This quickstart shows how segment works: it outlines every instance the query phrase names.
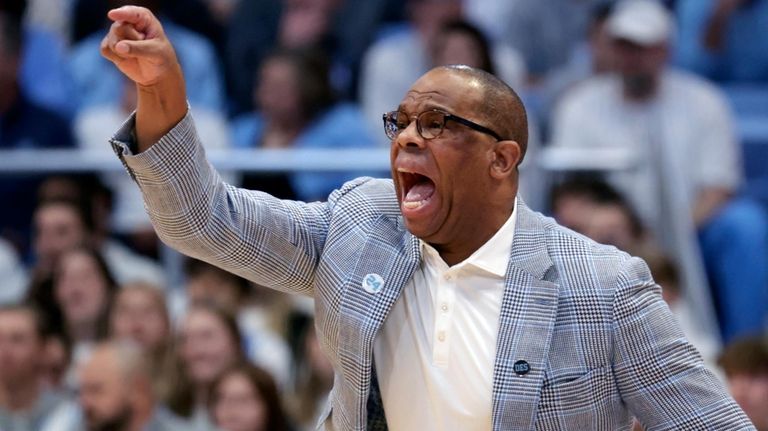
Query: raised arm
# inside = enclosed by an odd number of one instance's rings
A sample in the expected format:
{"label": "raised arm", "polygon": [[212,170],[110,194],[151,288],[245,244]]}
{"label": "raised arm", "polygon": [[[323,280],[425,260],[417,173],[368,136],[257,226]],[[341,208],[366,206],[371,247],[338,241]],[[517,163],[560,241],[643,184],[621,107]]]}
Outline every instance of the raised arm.
{"label": "raised arm", "polygon": [[102,41],[101,52],[103,56],[114,63],[118,69],[136,84],[138,95],[136,118],[136,140],[139,152],[143,152],[165,135],[185,117],[187,108],[184,78],[174,50],[159,21],[148,9],[134,6],[126,6],[109,11],[108,16],[113,22],[109,32]]}

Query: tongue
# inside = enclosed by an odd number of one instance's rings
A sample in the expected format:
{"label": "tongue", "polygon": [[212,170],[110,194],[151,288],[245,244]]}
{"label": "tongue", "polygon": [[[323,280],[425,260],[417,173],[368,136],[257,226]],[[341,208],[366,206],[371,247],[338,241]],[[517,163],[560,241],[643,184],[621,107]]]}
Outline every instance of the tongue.
{"label": "tongue", "polygon": [[412,186],[405,197],[405,202],[419,202],[428,198],[434,193],[435,189],[434,184],[430,181],[424,181],[419,183]]}

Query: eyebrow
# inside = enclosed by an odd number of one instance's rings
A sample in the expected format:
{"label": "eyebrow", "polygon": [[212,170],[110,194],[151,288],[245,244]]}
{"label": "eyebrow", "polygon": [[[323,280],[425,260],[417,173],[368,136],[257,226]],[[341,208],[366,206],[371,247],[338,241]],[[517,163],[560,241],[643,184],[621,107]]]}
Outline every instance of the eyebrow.
{"label": "eyebrow", "polygon": [[[432,103],[428,103],[423,106],[419,113],[428,111],[433,110],[439,110],[448,113],[452,110],[444,106]],[[408,113],[403,104],[400,104],[396,111],[399,112]]]}

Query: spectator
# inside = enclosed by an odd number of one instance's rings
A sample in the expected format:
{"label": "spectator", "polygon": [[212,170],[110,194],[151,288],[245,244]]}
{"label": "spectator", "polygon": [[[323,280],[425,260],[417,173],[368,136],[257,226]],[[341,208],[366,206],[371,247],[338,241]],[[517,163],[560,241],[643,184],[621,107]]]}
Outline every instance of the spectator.
{"label": "spectator", "polygon": [[[19,18],[0,9],[0,150],[20,149],[68,148],[73,144],[70,127],[64,118],[32,101],[20,84],[20,73],[23,37]],[[23,252],[27,251],[27,241],[30,231],[30,219],[35,203],[35,192],[42,180],[38,175],[15,175],[11,177],[4,175],[0,185],[0,201],[9,203],[13,202],[14,211],[3,211],[0,217],[0,234],[20,246]]]}
{"label": "spectator", "polygon": [[238,114],[255,109],[251,96],[257,84],[253,72],[273,49],[312,49],[323,53],[331,59],[333,87],[345,97],[354,97],[359,66],[363,54],[374,36],[379,23],[385,20],[400,19],[401,0],[369,0],[365,1],[333,0],[262,0],[257,2],[240,0],[232,16],[227,37],[227,68],[230,96],[234,103],[234,112]]}
{"label": "spectator", "polygon": [[51,315],[60,315],[62,319],[61,329],[65,337],[72,346],[72,363],[66,385],[71,389],[78,388],[75,370],[88,355],[96,342],[105,340],[108,335],[109,316],[114,297],[118,288],[105,262],[95,249],[87,247],[76,247],[66,251],[59,256],[54,272],[53,285],[53,292],[56,310]]}
{"label": "spectator", "polygon": [[51,329],[48,323],[48,316],[41,317],[46,337],[46,341],[42,358],[42,379],[43,383],[46,387],[58,389],[65,387],[65,381],[67,372],[70,368],[71,358],[71,349],[72,345],[64,335],[60,333],[60,328]]}
{"label": "spectator", "polygon": [[280,398],[274,381],[268,372],[252,365],[243,363],[227,368],[212,384],[209,399],[209,407],[211,416],[217,427],[223,431],[289,431],[289,427],[282,407]]}
{"label": "spectator", "polygon": [[26,305],[6,305],[0,307],[0,431],[38,431],[43,421],[54,409],[62,399],[61,395],[42,385],[43,371],[42,357],[44,356],[45,342],[42,325],[37,311]]}
{"label": "spectator", "polygon": [[[219,70],[219,63],[213,47],[208,41],[168,20],[164,20],[164,29],[170,40],[174,41],[176,52],[183,68],[188,73],[187,88],[190,105],[218,113],[223,113],[225,108],[223,83]],[[70,67],[79,99],[79,109],[103,105],[107,105],[120,98],[123,79],[100,54],[99,48],[102,38],[102,34],[93,34],[73,47],[70,60]],[[142,6],[154,11],[162,10],[163,0],[110,0],[110,8],[131,4]]]}
{"label": "spectator", "polygon": [[[372,132],[368,129],[365,119],[354,105],[337,102],[330,80],[328,66],[325,58],[304,50],[283,50],[268,56],[259,70],[259,84],[253,98],[260,111],[240,117],[233,122],[233,144],[240,148],[299,148],[312,149],[350,147],[373,147],[375,143]],[[284,198],[297,198],[308,202],[323,198],[346,181],[356,177],[356,173],[340,174],[310,173],[283,175],[253,175],[244,177],[244,187],[269,192]]]}
{"label": "spectator", "polygon": [[221,309],[211,305],[195,304],[188,311],[181,324],[179,335],[179,355],[180,363],[178,379],[174,380],[168,405],[172,411],[186,421],[188,429],[197,431],[212,430],[213,426],[207,410],[208,396],[215,378],[228,367],[245,359],[241,343],[242,337],[235,318]]}
{"label": "spectator", "polygon": [[67,70],[66,59],[67,38],[62,36],[62,20],[66,14],[66,6],[59,4],[61,0],[30,1],[22,0],[5,0],[0,5],[0,11],[9,13],[19,24],[23,40],[20,62],[19,84],[26,96],[36,104],[54,111],[67,118],[71,117],[74,108],[72,83]]}
{"label": "spectator", "polygon": [[[432,67],[429,49],[437,43],[437,38],[443,25],[461,18],[461,0],[407,0],[408,24],[404,30],[380,39],[369,48],[365,55],[361,72],[360,89],[360,98],[363,110],[371,126],[378,130],[381,126],[381,117],[384,112],[389,112],[398,106],[401,95],[406,93],[412,82]],[[524,64],[515,51],[492,43],[490,55],[495,64],[497,75],[514,88],[520,88],[524,80]]]}
{"label": "spectator", "polygon": [[591,216],[587,221],[586,228],[583,234],[600,243],[613,245],[618,248],[631,253],[638,251],[648,245],[650,241],[637,215],[622,197],[620,200],[595,204],[591,212]]}
{"label": "spectator", "polygon": [[468,19],[478,25],[496,42],[517,50],[523,57],[532,81],[537,81],[556,68],[566,63],[575,47],[582,41],[588,26],[590,10],[602,0],[573,1],[565,0],[463,0],[464,9]]}
{"label": "spectator", "polygon": [[[77,146],[81,149],[105,154],[113,151],[107,143],[114,129],[122,124],[127,116],[136,109],[136,87],[121,77],[119,83],[123,96],[82,109],[75,118],[74,129]],[[131,239],[146,237],[155,238],[150,222],[143,205],[140,192],[129,177],[108,172],[100,175],[101,181],[114,191],[114,211],[108,215],[109,221],[106,225],[111,233],[125,236]],[[225,119],[218,113],[198,105],[193,108],[193,114],[199,125],[198,131],[210,144],[205,148],[212,149],[229,148],[229,129]],[[159,284],[161,279],[147,280]],[[227,181],[232,181],[232,177],[226,176]]]}
{"label": "spectator", "polygon": [[719,0],[704,2],[693,0],[678,0],[675,4],[676,11],[680,26],[677,49],[675,53],[677,62],[683,67],[718,81],[761,82],[768,80],[768,41],[764,36],[765,29],[768,24],[768,0]]}
{"label": "spectator", "polygon": [[718,363],[727,376],[728,387],[732,395],[753,423],[758,431],[768,431],[768,409],[766,409],[766,403],[768,399],[768,344],[764,335],[761,336],[751,336],[735,340],[725,347],[719,358]]}
{"label": "spectator", "polygon": [[614,67],[612,63],[613,59],[611,48],[612,40],[606,29],[605,25],[615,2],[611,0],[602,0],[594,5],[591,10],[586,40],[575,46],[567,63],[549,72],[538,89],[539,100],[541,105],[537,107],[540,119],[549,119],[558,100],[569,90],[588,78],[598,75],[611,72]]}
{"label": "spectator", "polygon": [[154,431],[180,431],[185,429],[180,421],[159,404],[153,393],[150,368],[145,362],[140,348],[128,342],[111,342],[97,345],[87,359],[79,369],[79,378],[82,383],[77,404],[69,404],[57,410],[55,415],[44,425],[43,431],[102,431],[106,430],[125,431],[149,430]]}
{"label": "spectator", "polygon": [[185,265],[186,281],[182,296],[176,301],[179,312],[189,304],[211,304],[228,312],[236,317],[242,334],[243,347],[249,359],[259,366],[269,371],[281,387],[286,387],[290,378],[290,352],[281,335],[284,331],[285,322],[291,305],[284,295],[279,295],[266,288],[250,285],[246,280],[213,265],[194,259],[188,259]]}
{"label": "spectator", "polygon": [[164,278],[162,271],[158,264],[147,258],[140,256],[118,242],[107,237],[104,225],[106,217],[97,217],[93,209],[92,202],[86,201],[84,196],[74,197],[65,193],[62,197],[45,198],[34,212],[36,265],[33,276],[39,280],[44,280],[50,273],[50,269],[58,256],[63,251],[76,245],[87,245],[95,247],[101,252],[110,269],[115,275],[117,282],[121,284],[134,281],[144,281],[160,285]]}
{"label": "spectator", "polygon": [[586,232],[594,209],[597,204],[621,201],[623,198],[615,188],[603,181],[594,178],[577,176],[555,186],[550,193],[550,208],[555,219],[562,225],[580,233]]}
{"label": "spectator", "polygon": [[468,22],[461,20],[455,20],[447,23],[440,28],[430,48],[430,53],[433,65],[445,65],[462,64],[481,69],[492,74],[496,74],[496,68],[492,59],[490,42],[480,30]]}
{"label": "spectator", "polygon": [[166,377],[173,374],[174,362],[175,358],[173,350],[172,331],[170,319],[164,296],[161,288],[145,283],[131,283],[123,286],[116,294],[110,317],[110,334],[112,338],[134,342],[141,349],[149,367],[155,394],[159,400],[167,400],[170,394],[172,382]]}
{"label": "spectator", "polygon": [[622,148],[636,156],[636,169],[611,173],[608,178],[631,202],[666,252],[680,262],[685,290],[688,294],[708,283],[701,259],[702,253],[710,275],[724,339],[761,328],[768,310],[768,264],[768,229],[764,215],[757,205],[737,195],[742,178],[739,151],[734,135],[731,115],[721,93],[709,84],[689,75],[665,67],[672,28],[671,16],[662,5],[652,0],[630,0],[617,5],[607,23],[618,73],[587,80],[563,98],[553,121],[553,140],[556,145],[578,148]]}
{"label": "spectator", "polygon": [[327,398],[333,385],[334,374],[332,365],[321,349],[314,327],[314,319],[310,318],[304,324],[299,339],[299,343],[294,355],[294,369],[295,377],[293,387],[289,398],[291,415],[301,431],[315,429],[317,418],[323,407],[327,402]]}

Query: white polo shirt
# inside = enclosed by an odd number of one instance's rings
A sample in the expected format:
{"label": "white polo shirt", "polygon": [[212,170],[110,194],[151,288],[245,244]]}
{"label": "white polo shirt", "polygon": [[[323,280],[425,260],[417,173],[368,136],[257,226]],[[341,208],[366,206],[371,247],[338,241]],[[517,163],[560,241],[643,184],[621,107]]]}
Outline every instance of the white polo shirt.
{"label": "white polo shirt", "polygon": [[504,280],[513,240],[517,207],[516,203],[512,215],[492,238],[463,262],[449,268],[434,248],[422,242],[422,262],[412,279],[404,288],[374,342],[374,359],[388,426],[393,431],[455,431],[490,430],[492,426],[493,375],[500,311],[504,288]]}

